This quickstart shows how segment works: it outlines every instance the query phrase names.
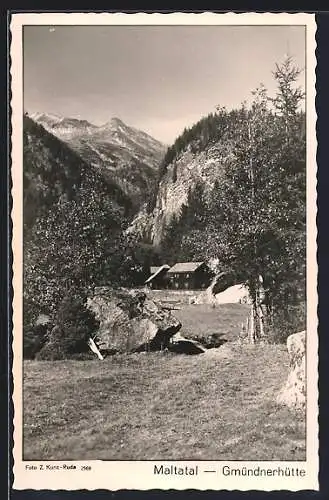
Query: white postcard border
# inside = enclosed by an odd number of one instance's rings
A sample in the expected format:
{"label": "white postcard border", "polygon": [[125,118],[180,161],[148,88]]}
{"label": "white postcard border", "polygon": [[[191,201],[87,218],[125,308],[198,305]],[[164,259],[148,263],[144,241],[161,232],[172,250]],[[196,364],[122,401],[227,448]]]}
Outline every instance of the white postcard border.
{"label": "white postcard border", "polygon": [[[317,309],[316,210],[316,146],[315,73],[316,61],[315,54],[316,44],[315,40],[316,26],[314,14],[262,13],[217,14],[205,12],[200,14],[174,13],[166,14],[156,13],[150,14],[100,13],[21,13],[12,15],[10,26],[11,38],[10,56],[12,131],[12,212],[13,232],[12,239],[13,261],[13,359],[14,445],[13,449],[14,465],[14,489],[54,490],[105,489],[114,491],[122,489],[147,490],[151,489],[242,490],[288,490],[295,491],[307,489],[318,490],[318,366]],[[48,462],[32,461],[22,461],[22,274],[22,202],[23,198],[22,163],[23,81],[22,29],[24,25],[75,25],[87,25],[299,25],[306,26],[307,48],[306,108],[307,118],[307,332],[307,457],[305,462],[247,462],[181,461],[177,462],[137,461],[69,461]],[[154,474],[154,467],[163,466],[198,467],[198,475],[182,476]],[[271,471],[267,476],[245,476],[242,471],[259,467]],[[273,469],[288,471],[289,475],[273,475]],[[225,474],[234,469],[240,469],[240,476]],[[305,475],[296,475],[296,469],[305,470]],[[204,472],[215,469],[215,473]]]}

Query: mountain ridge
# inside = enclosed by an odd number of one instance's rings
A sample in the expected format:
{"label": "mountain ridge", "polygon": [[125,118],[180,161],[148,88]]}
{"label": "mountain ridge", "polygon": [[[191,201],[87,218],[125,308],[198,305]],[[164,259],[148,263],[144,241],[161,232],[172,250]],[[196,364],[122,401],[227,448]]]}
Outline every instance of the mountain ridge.
{"label": "mountain ridge", "polygon": [[149,193],[154,190],[158,176],[158,169],[166,150],[166,146],[146,133],[135,128],[127,125],[119,117],[113,117],[103,125],[95,125],[86,120],[61,116],[49,113],[39,112],[27,116],[41,125],[49,132],[69,145],[84,160],[101,171],[104,176],[115,181],[131,199],[137,211],[147,200]]}
{"label": "mountain ridge", "polygon": [[168,145],[166,145],[146,132],[135,127],[126,124],[121,118],[114,116],[102,124],[97,125],[88,120],[74,117],[60,115],[58,114],[38,111],[31,113],[26,112],[28,117],[41,124],[47,129],[52,129],[53,133],[58,133],[59,135],[65,133],[65,127],[76,127],[76,131],[72,131],[77,135],[79,134],[79,130],[88,129],[95,132],[109,131],[115,134],[120,131],[132,131],[154,144],[154,147],[157,147],[161,149],[166,149]]}
{"label": "mountain ridge", "polygon": [[43,212],[64,197],[70,199],[75,197],[79,190],[81,185],[87,183],[111,197],[119,206],[124,207],[124,212],[129,212],[131,208],[129,200],[119,186],[100,175],[98,171],[87,163],[73,150],[65,143],[49,132],[42,126],[29,117],[24,116],[23,124],[24,186],[24,220],[28,226],[32,226],[36,216]]}

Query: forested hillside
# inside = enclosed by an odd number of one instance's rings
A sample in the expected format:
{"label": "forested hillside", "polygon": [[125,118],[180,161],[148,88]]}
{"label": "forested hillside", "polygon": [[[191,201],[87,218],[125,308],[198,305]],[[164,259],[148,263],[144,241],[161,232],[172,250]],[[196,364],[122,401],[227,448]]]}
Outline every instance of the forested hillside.
{"label": "forested hillside", "polygon": [[289,58],[275,68],[274,75],[277,86],[276,96],[270,96],[262,85],[255,91],[250,105],[242,104],[240,108],[230,111],[220,108],[183,133],[168,150],[160,168],[161,174],[156,192],[150,203],[149,216],[144,215],[148,231],[142,237],[149,237],[162,256],[162,261],[170,264],[177,261],[218,259],[219,267],[233,271],[239,279],[247,283],[253,296],[257,296],[260,275],[266,292],[267,307],[271,314],[275,309],[287,317],[289,305],[305,299],[306,233],[306,164],[305,113],[300,109],[304,93],[294,84],[300,72]]}

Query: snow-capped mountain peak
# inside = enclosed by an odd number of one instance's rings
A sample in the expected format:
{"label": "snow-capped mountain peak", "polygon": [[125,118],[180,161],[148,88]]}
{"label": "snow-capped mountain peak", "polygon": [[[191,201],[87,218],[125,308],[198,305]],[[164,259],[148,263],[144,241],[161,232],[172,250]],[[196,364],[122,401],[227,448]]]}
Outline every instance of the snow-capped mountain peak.
{"label": "snow-capped mountain peak", "polygon": [[109,126],[114,128],[117,127],[125,127],[125,125],[123,121],[119,118],[118,117],[114,117],[105,125],[109,125]]}
{"label": "snow-capped mountain peak", "polygon": [[42,125],[46,130],[65,142],[86,161],[93,165],[105,170],[128,195],[140,202],[144,201],[145,197],[154,187],[158,168],[166,149],[163,144],[144,132],[127,125],[119,117],[113,117],[103,125],[95,125],[86,120],[68,117],[63,117],[49,113],[36,113],[29,115],[32,119]]}
{"label": "snow-capped mountain peak", "polygon": [[30,117],[31,118],[42,125],[49,131],[60,138],[64,139],[71,138],[75,137],[84,133],[88,134],[97,127],[86,120],[82,119],[69,117],[65,117],[52,113],[37,112],[31,114]]}
{"label": "snow-capped mountain peak", "polygon": [[125,147],[135,149],[136,147],[145,149],[150,149],[155,153],[163,152],[165,148],[163,144],[146,133],[133,127],[127,125],[119,117],[113,117],[103,125],[97,126],[84,119],[68,117],[64,117],[53,113],[37,112],[30,115],[31,118],[42,125],[49,131],[60,138],[66,140],[79,138],[83,139],[85,135],[88,139],[92,136],[95,141],[104,141],[120,147]]}
{"label": "snow-capped mountain peak", "polygon": [[46,123],[50,125],[52,125],[60,122],[63,118],[62,116],[53,113],[37,112],[36,112],[29,115],[34,121],[42,123]]}

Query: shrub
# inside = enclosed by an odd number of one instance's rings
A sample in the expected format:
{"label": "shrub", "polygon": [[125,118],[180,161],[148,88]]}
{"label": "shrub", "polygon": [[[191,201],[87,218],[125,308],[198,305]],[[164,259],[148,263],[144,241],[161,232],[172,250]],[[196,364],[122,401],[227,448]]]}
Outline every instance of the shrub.
{"label": "shrub", "polygon": [[306,302],[303,301],[295,305],[289,305],[283,310],[275,312],[272,322],[272,324],[269,329],[269,333],[268,338],[271,343],[285,343],[289,335],[301,331],[306,330]]}
{"label": "shrub", "polygon": [[48,340],[49,328],[47,324],[39,324],[29,328],[27,331],[24,331],[23,346],[23,355],[24,359],[34,359],[37,354],[42,348]]}
{"label": "shrub", "polygon": [[88,352],[89,349],[87,343],[88,338],[98,329],[99,323],[95,318],[94,314],[86,308],[86,297],[82,294],[76,293],[68,295],[63,299],[58,311],[55,321],[55,326],[50,333],[48,342],[44,346],[38,355],[38,359],[51,360],[56,360],[70,358],[80,353]]}

